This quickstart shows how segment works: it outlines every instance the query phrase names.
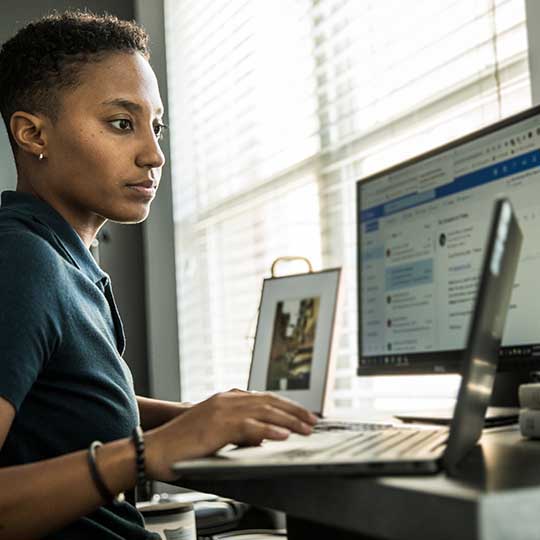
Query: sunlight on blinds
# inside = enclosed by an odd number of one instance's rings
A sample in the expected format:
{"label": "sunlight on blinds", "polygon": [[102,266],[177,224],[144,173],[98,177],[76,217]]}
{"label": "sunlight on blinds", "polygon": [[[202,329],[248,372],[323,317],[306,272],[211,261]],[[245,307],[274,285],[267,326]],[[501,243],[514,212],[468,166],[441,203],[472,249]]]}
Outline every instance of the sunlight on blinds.
{"label": "sunlight on blinds", "polygon": [[383,408],[404,397],[421,396],[426,403],[453,397],[458,378],[435,377],[379,378],[360,379],[355,376],[357,347],[355,183],[358,179],[531,105],[524,0],[415,0],[414,5],[398,0],[165,0],[171,134],[182,384],[182,399],[198,400],[216,391],[246,384],[261,284],[274,258],[284,255],[305,255],[317,268],[343,266],[345,293],[333,401],[338,410],[375,403]]}
{"label": "sunlight on blinds", "polygon": [[176,225],[176,238],[183,251],[179,254],[181,282],[178,292],[178,301],[182,308],[180,334],[184,363],[182,373],[182,395],[188,395],[190,400],[202,399],[218,389],[246,386],[259,298],[263,277],[269,277],[269,269],[273,260],[283,253],[303,253],[320,269],[321,263],[320,230],[317,183],[313,177],[303,179],[297,187],[290,185],[279,194],[273,192],[233,206],[226,212],[190,228],[181,223]]}

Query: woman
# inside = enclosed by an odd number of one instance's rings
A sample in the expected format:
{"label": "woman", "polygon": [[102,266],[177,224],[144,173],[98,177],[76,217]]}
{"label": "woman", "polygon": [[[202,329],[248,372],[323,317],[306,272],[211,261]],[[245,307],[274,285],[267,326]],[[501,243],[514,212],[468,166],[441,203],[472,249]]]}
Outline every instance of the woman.
{"label": "woman", "polygon": [[145,220],[158,187],[164,159],[159,143],[163,111],[157,81],[148,61],[147,36],[139,26],[110,17],[100,17],[87,13],[70,12],[41,19],[23,29],[3,45],[0,55],[0,109],[8,131],[17,167],[17,191],[2,193],[0,221],[0,539],[46,538],[63,539],[151,538],[134,506],[111,499],[136,485],[136,479],[174,480],[169,467],[174,461],[211,454],[227,443],[257,444],[264,439],[285,439],[291,431],[309,435],[316,418],[298,405],[269,394],[252,394],[236,391],[219,394],[195,406],[135,397],[130,373],[121,357],[125,342],[108,277],[91,258],[88,248],[107,219],[130,224]]}

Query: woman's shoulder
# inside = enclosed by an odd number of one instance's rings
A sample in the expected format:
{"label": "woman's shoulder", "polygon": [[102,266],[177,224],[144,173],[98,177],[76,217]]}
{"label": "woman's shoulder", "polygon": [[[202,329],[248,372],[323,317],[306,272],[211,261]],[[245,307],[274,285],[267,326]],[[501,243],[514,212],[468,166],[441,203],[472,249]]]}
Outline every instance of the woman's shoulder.
{"label": "woman's shoulder", "polygon": [[11,227],[4,227],[0,226],[0,252],[10,252],[12,256],[32,255],[32,258],[49,258],[53,257],[55,250],[48,240],[36,233],[30,229],[26,229]]}
{"label": "woman's shoulder", "polygon": [[61,258],[49,241],[31,230],[4,227],[0,227],[0,279],[7,272],[11,274],[19,272],[26,274],[28,277],[28,272],[35,271],[39,274],[43,273],[50,274],[61,262]]}

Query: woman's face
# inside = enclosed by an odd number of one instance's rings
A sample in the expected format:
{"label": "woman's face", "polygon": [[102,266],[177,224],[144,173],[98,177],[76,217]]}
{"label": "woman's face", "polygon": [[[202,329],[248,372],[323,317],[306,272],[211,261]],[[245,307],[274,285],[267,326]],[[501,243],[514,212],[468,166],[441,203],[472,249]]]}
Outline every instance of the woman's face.
{"label": "woman's face", "polygon": [[155,75],[148,62],[138,53],[112,53],[97,62],[90,63],[83,68],[79,85],[61,93],[61,105],[57,120],[48,126],[47,135],[46,160],[37,164],[47,167],[46,180],[42,186],[46,193],[46,199],[69,220],[79,224],[99,222],[103,218],[126,223],[144,220],[157,190],[165,160],[158,141],[161,128],[163,108]]}

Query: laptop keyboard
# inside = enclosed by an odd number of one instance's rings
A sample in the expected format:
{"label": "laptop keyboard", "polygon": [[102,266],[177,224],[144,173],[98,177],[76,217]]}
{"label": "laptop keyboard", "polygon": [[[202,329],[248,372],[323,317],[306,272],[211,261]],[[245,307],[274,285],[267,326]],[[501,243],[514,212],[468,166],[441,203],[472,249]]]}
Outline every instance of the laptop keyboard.
{"label": "laptop keyboard", "polygon": [[393,424],[368,422],[335,421],[325,420],[321,420],[314,426],[313,431],[316,432],[341,431],[378,431],[392,428]]}
{"label": "laptop keyboard", "polygon": [[[370,428],[364,432],[359,430],[337,441],[333,441],[327,446],[321,446],[320,442],[312,447],[308,446],[301,448],[292,449],[280,454],[279,458],[285,458],[293,460],[315,459],[333,460],[360,459],[364,457],[371,459],[401,459],[423,455],[427,456],[440,450],[441,446],[445,444],[448,434],[447,430],[436,429],[432,430],[427,429],[399,428],[385,425],[384,429],[372,429],[369,423]],[[313,437],[324,437],[323,433],[311,435]]]}

